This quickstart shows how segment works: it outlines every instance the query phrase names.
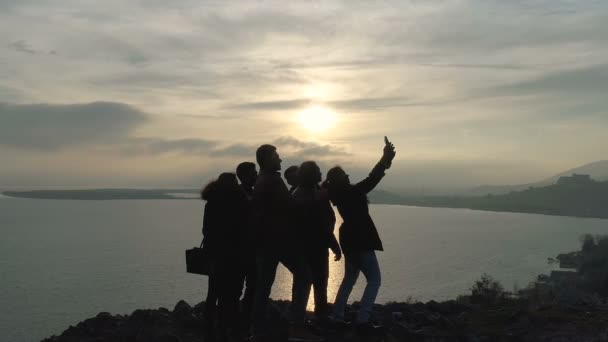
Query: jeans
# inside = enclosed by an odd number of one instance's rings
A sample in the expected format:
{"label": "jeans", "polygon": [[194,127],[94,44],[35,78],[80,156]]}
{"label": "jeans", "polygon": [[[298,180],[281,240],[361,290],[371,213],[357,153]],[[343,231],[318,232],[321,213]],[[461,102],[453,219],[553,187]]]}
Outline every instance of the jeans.
{"label": "jeans", "polygon": [[360,309],[357,316],[356,323],[365,323],[369,322],[373,306],[381,284],[381,277],[380,270],[375,251],[367,251],[345,256],[345,270],[344,277],[338,291],[334,305],[334,317],[338,319],[344,319],[346,305],[349,297],[360,273],[362,271],[367,281],[367,283],[361,299]]}
{"label": "jeans", "polygon": [[289,311],[289,315],[288,319],[293,323],[304,326],[306,314],[306,307],[310,293],[310,272],[303,257],[294,253],[287,255],[280,255],[276,253],[256,255],[256,289],[253,308],[253,326],[254,334],[263,334],[267,332],[266,320],[265,319],[268,302],[279,262],[280,262],[293,274],[292,293],[292,299]]}

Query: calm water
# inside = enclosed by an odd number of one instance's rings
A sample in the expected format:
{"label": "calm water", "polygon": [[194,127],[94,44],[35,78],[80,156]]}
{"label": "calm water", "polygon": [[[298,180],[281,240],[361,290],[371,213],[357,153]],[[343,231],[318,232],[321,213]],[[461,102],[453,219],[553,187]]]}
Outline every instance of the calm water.
{"label": "calm water", "polygon": [[[191,200],[68,201],[15,199],[3,197],[0,201],[0,263],[0,335],[3,341],[36,341],[52,334],[58,334],[70,325],[103,311],[126,314],[138,308],[172,307],[181,298],[192,304],[201,301],[205,293],[206,278],[185,273],[184,250],[199,244],[202,202]],[[546,258],[578,248],[578,237],[583,233],[608,234],[608,220],[586,219],[463,210],[374,205],[372,211],[385,245],[385,252],[379,254],[383,275],[383,283],[378,301],[404,300],[408,295],[420,300],[452,298],[467,291],[473,281],[486,271],[498,279],[509,289],[515,284],[523,287],[538,274],[550,270]],[[281,268],[272,294],[273,298],[289,298],[291,280],[288,272]],[[333,300],[342,274],[343,262],[331,262],[329,298]],[[360,283],[350,299],[358,299],[362,290]]]}

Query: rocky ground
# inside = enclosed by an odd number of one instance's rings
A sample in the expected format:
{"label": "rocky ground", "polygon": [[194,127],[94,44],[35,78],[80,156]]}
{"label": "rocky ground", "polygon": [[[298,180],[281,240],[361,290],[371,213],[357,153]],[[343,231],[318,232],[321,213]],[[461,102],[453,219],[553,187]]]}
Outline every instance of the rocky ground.
{"label": "rocky ground", "polygon": [[[528,287],[509,293],[497,282],[485,274],[472,286],[470,295],[462,296],[457,299],[440,303],[433,301],[425,303],[390,303],[375,306],[373,316],[375,321],[385,327],[383,335],[374,337],[361,337],[349,328],[325,332],[328,342],[346,341],[383,342],[403,341],[422,342],[500,342],[504,341],[547,342],[593,342],[608,341],[608,236],[584,236],[581,250],[557,256],[562,268],[569,268],[573,271],[559,270],[547,275],[542,275]],[[60,335],[47,338],[42,342],[127,342],[186,342],[203,341],[203,302],[191,307],[187,302],[179,301],[172,311],[164,308],[153,310],[136,310],[130,315],[115,315],[103,313],[70,327]],[[284,342],[287,338],[287,322],[284,317],[289,303],[285,301],[274,301],[266,313],[273,329],[268,342]],[[356,303],[348,309],[351,320],[357,309]]]}
{"label": "rocky ground", "polygon": [[[537,342],[550,341],[554,342],[569,341],[608,341],[608,308],[590,305],[582,306],[525,306],[516,301],[492,306],[465,304],[455,301],[439,302],[431,301],[427,303],[391,303],[375,306],[374,315],[377,321],[385,326],[386,332],[382,336],[371,338],[362,338],[348,328],[327,333],[327,341],[426,341],[430,342],[467,341],[532,341]],[[115,315],[103,313],[70,327],[60,335],[47,338],[42,342],[71,342],[78,341],[103,342],[107,341],[176,342],[203,341],[202,318],[202,302],[193,307],[181,300],[172,311],[164,308],[153,310],[136,310],[130,315]],[[283,314],[286,310],[288,302],[275,302],[268,314],[274,328],[272,341],[285,341],[287,325]]]}

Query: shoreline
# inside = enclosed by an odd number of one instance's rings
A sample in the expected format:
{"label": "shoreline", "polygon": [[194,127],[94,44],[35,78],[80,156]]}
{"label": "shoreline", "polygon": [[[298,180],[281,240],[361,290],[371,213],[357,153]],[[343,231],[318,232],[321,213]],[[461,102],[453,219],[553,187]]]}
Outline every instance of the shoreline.
{"label": "shoreline", "polygon": [[[353,324],[341,325],[316,325],[317,331],[329,342],[350,341],[355,342],[368,341],[469,342],[521,341],[538,342],[598,342],[608,340],[608,298],[590,289],[603,284],[600,278],[595,278],[596,282],[589,282],[589,275],[594,276],[603,269],[588,269],[599,260],[608,260],[605,248],[608,244],[608,237],[598,237],[586,236],[581,250],[557,255],[561,267],[575,271],[553,271],[548,275],[539,275],[533,283],[521,290],[505,291],[502,285],[487,274],[483,274],[470,288],[470,294],[458,296],[455,300],[416,302],[410,298],[403,302],[390,302],[374,305],[371,316],[374,323],[383,326],[382,331],[372,336],[361,336]],[[105,311],[68,328],[59,335],[46,338],[41,342],[66,342],[83,341],[87,342],[134,341],[192,342],[205,340],[204,319],[204,301],[192,306],[181,299],[171,311],[166,308],[135,310],[131,315],[113,315]],[[263,341],[276,342],[287,342],[289,301],[271,300],[267,309],[266,318],[269,329]],[[345,321],[354,322],[360,303],[355,302],[346,308]],[[243,329],[243,336],[248,336],[247,329]],[[314,317],[309,310],[307,317]],[[330,302],[329,311],[334,306]]]}
{"label": "shoreline", "polygon": [[[28,191],[0,191],[0,198],[32,199],[47,200],[71,200],[94,201],[131,200],[200,200],[195,191],[191,190],[176,191],[172,189],[165,190],[159,189],[142,190],[138,189],[88,189],[86,190],[50,190]],[[432,208],[445,209],[468,210],[498,213],[528,214],[535,215],[566,217],[585,219],[608,219],[608,213],[605,215],[591,215],[585,214],[575,215],[569,214],[551,213],[544,211],[529,211],[501,210],[481,208],[475,208],[463,206],[455,206],[425,205],[406,203],[396,203],[393,201],[375,201],[371,200],[369,204],[380,205],[390,205],[420,208]],[[93,196],[101,191],[103,195]],[[132,193],[140,193],[133,197]],[[57,196],[57,194],[63,194],[63,196]]]}
{"label": "shoreline", "polygon": [[[425,303],[394,302],[375,305],[373,315],[377,323],[382,324],[385,332],[375,341],[411,341],[430,342],[485,341],[528,341],[543,342],[572,341],[605,341],[604,337],[608,335],[608,307],[599,307],[591,305],[566,307],[557,305],[531,306],[514,301],[493,305],[472,304],[454,300],[440,302],[432,301]],[[69,327],[59,335],[46,338],[41,342],[65,342],[82,341],[86,342],[125,341],[150,341],[193,342],[203,340],[205,332],[203,328],[203,301],[193,306],[182,300],[178,302],[172,310],[165,308],[136,310],[129,315],[115,315],[104,312]],[[269,341],[286,341],[288,324],[286,318],[289,301],[272,301],[267,312],[270,322]],[[350,326],[326,331],[325,335],[328,342],[339,341],[362,341]],[[358,307],[358,302],[348,306],[347,318],[352,318]]]}

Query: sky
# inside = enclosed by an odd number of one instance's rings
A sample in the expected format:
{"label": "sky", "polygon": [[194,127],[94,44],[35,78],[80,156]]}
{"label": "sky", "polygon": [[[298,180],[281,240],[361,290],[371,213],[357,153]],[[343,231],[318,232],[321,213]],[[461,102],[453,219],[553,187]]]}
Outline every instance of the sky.
{"label": "sky", "polygon": [[0,186],[147,187],[198,187],[222,171],[232,171],[240,161],[255,161],[255,149],[262,143],[275,144],[286,166],[315,159],[325,171],[333,165],[342,165],[354,180],[365,175],[380,157],[385,134],[396,144],[397,158],[382,185],[385,189],[465,188],[483,184],[513,184],[537,181],[588,162],[606,159],[608,118],[608,1],[521,0],[353,1],[90,1],[0,0],[0,161]]}

